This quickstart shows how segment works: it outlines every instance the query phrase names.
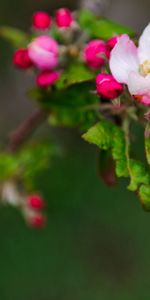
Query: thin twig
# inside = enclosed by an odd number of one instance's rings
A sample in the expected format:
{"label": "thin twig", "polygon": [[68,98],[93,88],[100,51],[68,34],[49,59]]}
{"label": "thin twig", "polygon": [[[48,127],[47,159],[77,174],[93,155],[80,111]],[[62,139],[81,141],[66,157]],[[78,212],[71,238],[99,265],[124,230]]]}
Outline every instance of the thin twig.
{"label": "thin twig", "polygon": [[34,131],[46,118],[47,114],[44,110],[40,109],[36,109],[19,127],[9,134],[9,142],[8,149],[10,152],[14,152],[18,150],[22,145],[31,135]]}

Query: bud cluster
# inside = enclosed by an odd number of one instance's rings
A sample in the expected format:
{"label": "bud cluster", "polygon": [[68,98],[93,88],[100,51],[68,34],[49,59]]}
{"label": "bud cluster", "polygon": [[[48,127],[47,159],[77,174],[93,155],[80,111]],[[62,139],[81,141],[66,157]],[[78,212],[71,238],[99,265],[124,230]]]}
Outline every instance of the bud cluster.
{"label": "bud cluster", "polygon": [[[67,68],[67,64],[70,59],[68,56],[74,56],[70,50],[70,48],[76,49],[76,54],[79,60],[94,72],[96,77],[97,71],[104,67],[105,72],[106,70],[105,66],[107,66],[112,50],[118,41],[118,36],[113,37],[107,41],[100,39],[89,40],[89,38],[83,39],[82,43],[78,46],[78,40],[74,39],[74,32],[76,32],[78,36],[82,35],[82,31],[73,14],[68,8],[61,8],[56,11],[54,18],[46,12],[42,11],[35,12],[32,17],[32,23],[33,37],[26,47],[16,50],[13,57],[13,62],[15,66],[23,70],[32,69],[36,75],[36,83],[39,88],[47,88],[55,84],[60,79],[63,69]],[[123,86],[116,81],[112,76],[104,72],[96,78],[96,85],[98,95],[108,100],[112,100],[120,95],[123,90]],[[53,36],[53,32],[54,28],[58,32],[61,38],[59,39]]]}
{"label": "bud cluster", "polygon": [[39,194],[33,194],[26,196],[21,193],[17,187],[16,183],[14,182],[9,181],[4,183],[1,189],[1,197],[3,204],[13,206],[19,209],[22,213],[27,224],[32,227],[38,229],[43,228],[46,222],[46,217],[43,213],[43,210],[45,206],[45,202],[41,195]]}
{"label": "bud cluster", "polygon": [[72,13],[69,9],[65,8],[60,8],[62,9],[57,10],[54,19],[46,12],[42,11],[35,12],[32,17],[32,27],[34,34],[34,38],[29,43],[26,48],[21,48],[16,50],[13,56],[13,64],[18,68],[24,70],[32,69],[36,71],[36,82],[39,87],[44,88],[48,87],[54,84],[60,77],[60,73],[58,69],[59,65],[60,53],[60,48],[58,42],[51,35],[51,29],[55,26],[59,31],[63,30],[65,31],[70,29],[74,27],[75,23],[74,18]]}

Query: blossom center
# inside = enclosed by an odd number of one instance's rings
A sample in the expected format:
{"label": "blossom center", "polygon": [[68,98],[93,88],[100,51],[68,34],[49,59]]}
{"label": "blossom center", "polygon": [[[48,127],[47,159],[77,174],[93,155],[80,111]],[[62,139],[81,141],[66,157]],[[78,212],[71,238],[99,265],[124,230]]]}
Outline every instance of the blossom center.
{"label": "blossom center", "polygon": [[141,75],[145,76],[150,73],[150,60],[145,60],[143,64],[140,65],[140,71]]}

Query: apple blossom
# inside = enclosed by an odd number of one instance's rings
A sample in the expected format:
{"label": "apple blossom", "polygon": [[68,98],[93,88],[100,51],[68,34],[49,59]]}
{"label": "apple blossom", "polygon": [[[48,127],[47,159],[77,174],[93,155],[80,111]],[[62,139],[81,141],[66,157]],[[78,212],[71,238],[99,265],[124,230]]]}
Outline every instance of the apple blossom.
{"label": "apple blossom", "polygon": [[130,39],[128,35],[122,35],[119,39],[116,45],[111,53],[110,60],[110,67],[112,74],[118,82],[122,83],[127,85],[130,93],[137,100],[146,105],[150,105],[150,23],[145,29],[139,40],[139,44],[137,48],[134,43],[131,39]]}
{"label": "apple blossom", "polygon": [[107,99],[112,100],[118,97],[123,91],[123,85],[116,81],[114,77],[112,75],[108,74],[99,74],[96,78],[96,83],[97,93],[102,97]]}
{"label": "apple blossom", "polygon": [[36,67],[42,70],[52,69],[57,66],[58,63],[59,49],[58,43],[52,38],[44,35],[36,38],[29,44],[28,49],[29,56],[32,62],[34,63]]}

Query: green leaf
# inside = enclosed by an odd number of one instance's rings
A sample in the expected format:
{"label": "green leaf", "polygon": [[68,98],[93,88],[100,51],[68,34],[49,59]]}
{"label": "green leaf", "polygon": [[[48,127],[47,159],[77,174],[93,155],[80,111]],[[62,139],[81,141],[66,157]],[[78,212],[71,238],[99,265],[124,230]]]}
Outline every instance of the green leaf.
{"label": "green leaf", "polygon": [[65,88],[71,85],[75,84],[89,81],[94,79],[95,78],[95,74],[84,65],[78,62],[76,63],[71,65],[68,70],[65,70],[60,79],[56,84],[56,87],[59,89]]}
{"label": "green leaf", "polygon": [[144,185],[142,185],[139,190],[139,196],[143,207],[146,211],[150,211],[150,186]]}
{"label": "green leaf", "polygon": [[37,176],[45,169],[46,169],[49,164],[54,156],[59,154],[59,149],[50,143],[49,144],[27,145],[29,146],[24,148],[21,151],[16,153],[17,154],[0,153],[0,170],[1,168],[0,177],[0,181],[3,182],[13,178],[19,179],[20,183],[22,179],[22,181],[27,189],[32,189],[33,186],[35,181],[36,176]]}
{"label": "green leaf", "polygon": [[55,146],[50,143],[48,144],[49,143],[43,144],[44,143],[41,144],[29,145],[22,150],[18,155],[18,159],[20,168],[19,168],[22,179],[27,188],[32,188],[32,186],[34,182],[34,180],[38,174],[49,166],[49,162],[50,164],[52,158],[57,154],[58,154],[58,150]]}
{"label": "green leaf", "polygon": [[0,153],[0,171],[1,169],[0,176],[0,181],[4,181],[12,177],[13,176],[15,176],[18,172],[19,163],[15,155],[14,156],[10,154],[4,153]]}
{"label": "green leaf", "polygon": [[17,48],[22,47],[26,47],[29,41],[28,35],[24,32],[15,28],[14,28],[3,26],[4,27],[0,27],[0,37],[1,37],[5,39],[9,42],[10,42],[13,47]]}
{"label": "green leaf", "polygon": [[125,138],[124,133],[119,127],[115,126],[113,132],[113,142],[112,153],[113,157],[116,162],[116,173],[118,177],[128,177],[128,173],[127,162],[125,151]]}
{"label": "green leaf", "polygon": [[87,31],[87,32],[91,38],[101,38],[106,40],[112,37],[113,36],[123,34],[125,33],[131,36],[131,37],[135,36],[135,33],[129,28],[125,26],[119,24],[113,21],[102,18],[100,19],[96,18],[96,17],[91,11],[87,10],[81,10],[80,14],[79,15],[78,21],[80,25],[83,30]]}
{"label": "green leaf", "polygon": [[78,16],[78,20],[77,20],[79,25],[80,25],[81,28],[87,31],[89,31],[90,34],[93,23],[96,21],[96,17],[90,10],[86,9],[83,9],[81,10],[80,11]]}
{"label": "green leaf", "polygon": [[106,121],[101,121],[87,131],[83,136],[84,139],[90,143],[97,145],[100,149],[105,150],[110,150],[111,148],[113,159],[115,160],[116,164],[116,173],[118,177],[122,177],[120,176],[127,177],[128,175],[127,162],[125,154],[125,140],[123,131],[119,128],[110,122]]}
{"label": "green leaf", "polygon": [[79,111],[75,109],[63,108],[61,110],[59,109],[54,109],[52,114],[50,114],[48,121],[53,126],[62,126],[75,127],[80,126],[81,131],[82,130],[85,130],[92,126],[97,118],[96,113],[93,111]]}
{"label": "green leaf", "polygon": [[[111,123],[107,121],[101,121],[87,131],[83,136],[84,139],[90,143],[97,145],[100,149],[112,152],[112,156],[116,163],[116,173],[118,177],[129,177],[130,181],[130,185],[128,187],[129,190],[134,191],[139,191],[140,195],[142,194],[141,198],[144,193],[143,191],[144,187],[147,187],[147,194],[145,191],[145,198],[148,202],[148,195],[150,195],[149,188],[150,190],[150,172],[148,171],[143,163],[136,160],[130,158],[130,142],[129,129],[128,122],[125,122],[124,130]],[[141,186],[143,187],[141,190]]]}
{"label": "green leaf", "polygon": [[54,126],[62,125],[63,126],[80,126],[80,130],[85,130],[93,125],[97,121],[98,117],[97,111],[95,109],[95,105],[99,106],[100,99],[97,95],[92,93],[92,91],[95,88],[93,82],[81,82],[83,83],[74,84],[64,89],[56,90],[50,92],[39,89],[35,89],[30,91],[29,95],[36,100],[40,102],[40,105],[46,109],[50,109],[49,123]]}
{"label": "green leaf", "polygon": [[147,161],[150,166],[150,124],[148,123],[145,129],[145,149]]}
{"label": "green leaf", "polygon": [[104,150],[108,150],[112,148],[113,142],[113,128],[112,124],[106,121],[101,121],[91,128],[82,136],[84,140],[90,143],[97,145],[100,149]]}
{"label": "green leaf", "polygon": [[125,138],[125,153],[127,162],[127,166],[129,174],[130,179],[130,183],[128,187],[129,190],[133,191],[137,191],[139,188],[141,184],[146,184],[146,185],[150,183],[150,175],[148,171],[146,169],[145,165],[141,162],[130,158],[130,133],[129,120],[127,119],[125,119],[123,125],[124,134]]}
{"label": "green leaf", "polygon": [[93,23],[91,32],[92,32],[93,37],[97,38],[101,38],[106,40],[112,37],[112,36],[124,34],[126,33],[132,37],[136,34],[132,31],[132,30],[125,26],[123,26],[119,24],[109,20],[104,19],[100,19]]}
{"label": "green leaf", "polygon": [[83,82],[85,83],[80,83],[72,85],[65,89],[55,90],[51,92],[42,90],[38,88],[33,89],[27,94],[31,97],[36,100],[40,102],[40,103],[44,108],[53,110],[54,109],[75,109],[79,112],[81,111],[79,110],[84,110],[86,105],[88,105],[87,106],[92,104],[99,103],[99,97],[96,95],[90,92],[90,91],[94,90],[95,87],[92,82]]}
{"label": "green leaf", "polygon": [[143,163],[135,160],[134,159],[130,159],[129,162],[129,167],[130,177],[131,181],[129,186],[128,187],[129,190],[134,191],[138,190],[141,184],[149,185],[150,183],[150,175]]}

